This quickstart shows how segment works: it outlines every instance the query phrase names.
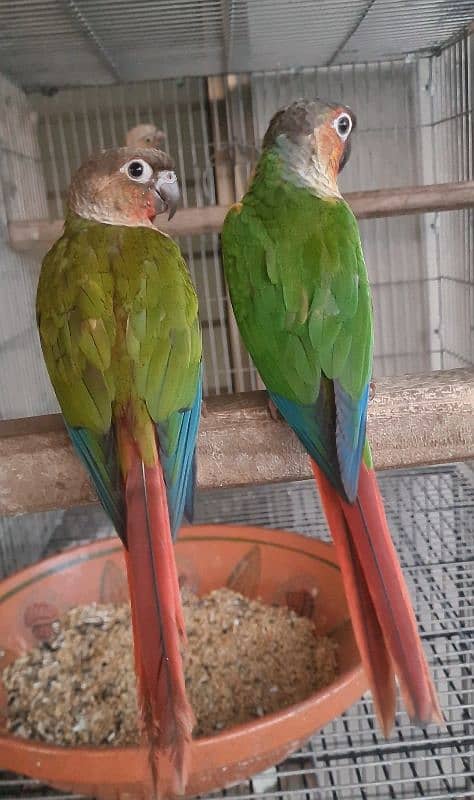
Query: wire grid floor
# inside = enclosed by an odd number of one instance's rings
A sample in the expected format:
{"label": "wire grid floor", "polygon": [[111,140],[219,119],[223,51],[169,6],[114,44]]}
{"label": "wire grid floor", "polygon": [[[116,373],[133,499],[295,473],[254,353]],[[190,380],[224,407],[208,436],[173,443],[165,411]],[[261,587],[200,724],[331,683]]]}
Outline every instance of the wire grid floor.
{"label": "wire grid floor", "polygon": [[[438,689],[446,721],[446,729],[439,731],[434,727],[424,730],[411,727],[404,712],[398,713],[395,731],[387,741],[381,738],[376,726],[371,698],[368,694],[350,710],[312,737],[307,746],[278,765],[243,783],[210,796],[244,800],[371,800],[375,798],[428,798],[432,800],[474,798],[474,683],[472,677],[474,614],[473,591],[474,473],[468,465],[448,465],[442,467],[400,471],[381,475],[380,482],[394,539],[414,600],[422,637]],[[298,483],[205,492],[197,498],[196,522],[249,523],[296,530],[306,535],[328,538],[312,481]],[[0,773],[0,799],[65,797],[38,782]],[[71,544],[63,528],[49,544],[49,553]],[[99,512],[82,510],[85,515]]]}

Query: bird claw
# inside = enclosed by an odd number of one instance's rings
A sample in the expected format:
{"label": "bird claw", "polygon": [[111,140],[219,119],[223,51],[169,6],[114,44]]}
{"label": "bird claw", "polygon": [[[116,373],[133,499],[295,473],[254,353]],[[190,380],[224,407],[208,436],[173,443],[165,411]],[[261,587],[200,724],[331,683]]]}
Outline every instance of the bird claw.
{"label": "bird claw", "polygon": [[276,422],[280,422],[283,418],[276,406],[270,397],[267,400],[267,405],[271,418]]}
{"label": "bird claw", "polygon": [[375,381],[371,381],[369,385],[369,402],[373,400],[375,396],[376,392],[376,386]]}
{"label": "bird claw", "polygon": [[202,418],[206,418],[207,417],[209,413],[207,408],[207,404],[205,400],[203,399],[201,402],[201,416]]}

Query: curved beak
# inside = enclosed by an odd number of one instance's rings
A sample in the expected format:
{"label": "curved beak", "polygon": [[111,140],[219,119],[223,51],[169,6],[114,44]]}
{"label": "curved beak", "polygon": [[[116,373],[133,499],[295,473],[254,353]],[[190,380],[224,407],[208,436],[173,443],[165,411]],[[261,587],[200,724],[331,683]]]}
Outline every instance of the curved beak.
{"label": "curved beak", "polygon": [[155,186],[156,192],[164,207],[158,207],[162,205],[157,202],[157,213],[162,213],[168,209],[168,220],[173,217],[177,208],[180,196],[179,186],[176,174],[172,171],[168,170],[159,171]]}
{"label": "curved beak", "polygon": [[351,152],[351,142],[348,140],[345,147],[343,154],[340,161],[339,166],[338,172],[341,172],[344,167],[347,163],[349,159]]}

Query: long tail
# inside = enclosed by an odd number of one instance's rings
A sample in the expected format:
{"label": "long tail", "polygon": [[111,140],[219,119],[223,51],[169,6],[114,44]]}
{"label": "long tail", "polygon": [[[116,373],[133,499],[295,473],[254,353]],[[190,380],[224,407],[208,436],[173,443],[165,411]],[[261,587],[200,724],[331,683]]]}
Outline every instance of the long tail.
{"label": "long tail", "polygon": [[417,626],[408,591],[390,534],[379,489],[374,472],[362,464],[360,474],[357,500],[351,504],[342,499],[313,461],[312,467],[319,489],[323,507],[337,551],[355,634],[364,667],[368,676],[379,721],[385,735],[389,734],[394,722],[396,694],[395,673],[409,717],[416,724],[423,726],[431,722],[443,723],[442,714],[418,633]]}
{"label": "long tail", "polygon": [[139,703],[141,710],[144,732],[150,746],[150,762],[154,793],[161,797],[169,793],[183,793],[187,778],[189,754],[194,716],[186,695],[180,647],[186,637],[169,520],[165,485],[160,464],[149,467],[144,465],[132,440],[122,430],[120,435],[121,461],[125,466],[125,490],[127,517],[126,532],[127,540],[126,561],[131,600],[135,658]]}

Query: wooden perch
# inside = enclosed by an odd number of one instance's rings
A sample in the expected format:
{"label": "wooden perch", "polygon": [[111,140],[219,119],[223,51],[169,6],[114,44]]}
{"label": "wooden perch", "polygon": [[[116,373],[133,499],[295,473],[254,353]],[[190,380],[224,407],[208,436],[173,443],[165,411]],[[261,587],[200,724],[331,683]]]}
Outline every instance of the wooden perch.
{"label": "wooden perch", "polygon": [[[450,371],[381,379],[376,385],[376,396],[369,406],[369,432],[376,468],[383,469],[465,460],[474,457],[474,370],[460,369]],[[283,422],[274,422],[268,412],[266,392],[223,396],[207,399],[207,416],[202,419],[198,447],[198,485],[202,489],[310,478],[308,460],[296,438]],[[84,470],[73,452],[60,415],[48,416],[0,422],[0,514],[7,515],[78,505],[95,501],[95,496]]]}
{"label": "wooden perch", "polygon": [[[359,219],[382,217],[439,211],[455,210],[474,206],[474,180],[465,182],[365,191],[348,193],[344,196]],[[213,233],[220,233],[228,206],[206,206],[208,207],[180,209],[171,222],[161,218],[158,223],[162,229],[173,236]],[[9,223],[9,235],[11,247],[19,251],[31,251],[42,255],[61,234],[63,221],[32,220]]]}

